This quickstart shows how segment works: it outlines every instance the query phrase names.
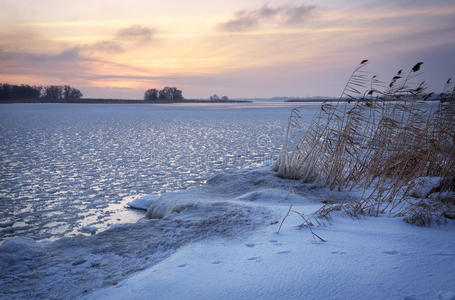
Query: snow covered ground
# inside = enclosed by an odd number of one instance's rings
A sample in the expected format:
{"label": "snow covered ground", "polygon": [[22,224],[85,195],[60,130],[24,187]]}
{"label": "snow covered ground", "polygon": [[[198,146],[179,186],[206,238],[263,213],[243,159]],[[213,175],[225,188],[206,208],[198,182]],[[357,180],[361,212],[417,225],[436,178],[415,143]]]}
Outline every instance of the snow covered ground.
{"label": "snow covered ground", "polygon": [[323,226],[317,226],[312,229],[328,242],[323,242],[313,238],[308,228],[300,228],[301,218],[296,214],[289,216],[278,235],[279,221],[293,203],[295,210],[307,215],[319,208],[321,199],[341,200],[347,194],[314,187],[310,184],[297,183],[287,200],[290,181],[276,177],[268,166],[240,171],[234,174],[219,174],[200,187],[148,197],[134,202],[150,204],[146,218],[136,223],[117,225],[96,235],[65,238],[49,243],[39,243],[21,238],[7,239],[0,247],[0,297],[4,299],[42,298],[51,299],[253,299],[455,299],[455,290],[453,286],[455,253],[454,224],[427,228],[412,226],[397,218],[365,218],[354,220],[337,214]]}
{"label": "snow covered ground", "polygon": [[280,234],[276,234],[276,226],[269,226],[246,238],[205,240],[185,247],[164,261],[125,280],[117,285],[106,288],[89,295],[86,299],[408,299],[455,299],[455,244],[453,239],[454,225],[438,228],[417,228],[403,222],[399,219],[383,218],[366,218],[358,221],[345,218],[335,218],[328,226],[315,229],[317,233],[326,239],[326,243],[313,240],[308,230],[295,228],[290,220]]}
{"label": "snow covered ground", "polygon": [[[250,235],[232,238],[211,238],[186,245],[168,258],[152,267],[140,272],[113,286],[106,287],[89,295],[84,299],[408,299],[455,299],[455,257],[454,222],[438,227],[417,227],[403,222],[400,218],[368,217],[353,220],[343,215],[336,215],[322,226],[314,227],[315,232],[327,242],[313,238],[309,229],[296,226],[303,221],[295,213],[287,219],[278,235],[278,224],[269,224]],[[308,216],[320,207],[319,199],[342,199],[344,195],[323,189],[313,189],[311,185],[299,184],[295,186],[293,195],[285,201],[287,182],[273,177],[273,173],[264,168],[235,176],[220,176],[209,182],[208,189],[231,191],[238,187],[236,199],[253,203],[266,207],[282,216],[286,213],[289,204],[294,204],[294,209]]]}

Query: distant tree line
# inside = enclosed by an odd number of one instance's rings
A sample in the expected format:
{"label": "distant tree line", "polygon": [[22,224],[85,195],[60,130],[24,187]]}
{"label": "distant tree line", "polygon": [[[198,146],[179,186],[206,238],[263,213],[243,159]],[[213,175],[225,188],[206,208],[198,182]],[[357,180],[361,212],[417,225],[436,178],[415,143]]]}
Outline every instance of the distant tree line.
{"label": "distant tree line", "polygon": [[209,97],[210,101],[215,102],[226,102],[230,99],[226,96],[219,97],[217,94],[215,94]]}
{"label": "distant tree line", "polygon": [[144,96],[144,100],[147,102],[172,102],[181,100],[185,99],[183,97],[182,91],[178,89],[175,87],[164,87],[163,89],[159,90],[153,88],[151,89],[146,90]]}
{"label": "distant tree line", "polygon": [[68,85],[60,86],[55,85],[43,86],[17,85],[13,85],[4,83],[0,83],[0,100],[39,100],[54,101],[74,99],[80,99],[83,95],[79,90]]}

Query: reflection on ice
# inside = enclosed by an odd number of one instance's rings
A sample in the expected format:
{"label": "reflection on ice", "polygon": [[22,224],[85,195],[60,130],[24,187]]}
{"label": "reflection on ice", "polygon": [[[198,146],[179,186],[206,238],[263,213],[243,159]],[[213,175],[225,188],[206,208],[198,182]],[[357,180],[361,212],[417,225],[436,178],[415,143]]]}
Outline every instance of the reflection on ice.
{"label": "reflection on ice", "polygon": [[[150,218],[145,218],[133,223],[125,223],[126,219],[97,234],[97,227],[86,225],[79,230],[86,235],[69,238],[63,238],[53,242],[38,242],[20,237],[8,239],[0,246],[0,268],[3,272],[0,284],[0,298],[17,299],[29,298],[38,299],[74,299],[103,286],[111,285],[138,271],[160,262],[184,245],[209,237],[221,236],[228,237],[236,236],[264,225],[277,217],[267,208],[234,201],[228,197],[219,195],[216,184],[212,189],[200,187],[185,191],[165,193],[162,197],[158,195],[144,196],[139,200],[125,199],[136,206],[151,204],[148,214]],[[111,204],[109,211],[112,217],[121,217],[125,209],[119,204]],[[53,221],[50,225],[53,230],[62,224]],[[129,210],[145,217],[145,211]],[[84,222],[91,218],[85,217]]]}
{"label": "reflection on ice", "polygon": [[[92,226],[99,230],[105,230],[111,224],[138,220],[138,213],[123,209],[128,197],[183,189],[201,184],[218,172],[232,171],[249,166],[255,166],[274,159],[278,152],[289,110],[287,107],[268,109],[267,104],[179,105],[101,105],[16,104],[2,106],[0,112],[0,219],[3,225],[20,222],[21,226],[0,226],[0,240],[14,236],[27,236],[36,240],[51,239],[82,233],[87,226]],[[318,109],[318,105],[308,106],[307,112],[310,116]]]}

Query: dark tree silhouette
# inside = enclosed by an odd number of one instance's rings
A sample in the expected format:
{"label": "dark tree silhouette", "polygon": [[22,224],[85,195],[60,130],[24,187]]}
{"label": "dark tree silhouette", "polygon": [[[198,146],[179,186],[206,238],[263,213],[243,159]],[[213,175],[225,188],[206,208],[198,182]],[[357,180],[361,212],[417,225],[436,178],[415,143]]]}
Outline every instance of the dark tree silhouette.
{"label": "dark tree silhouette", "polygon": [[220,99],[220,98],[217,94],[213,94],[215,95],[210,96],[210,101],[218,102]]}
{"label": "dark tree silhouette", "polygon": [[154,89],[149,89],[145,91],[144,96],[144,100],[147,102],[153,102],[157,101],[164,102],[172,102],[181,100],[185,99],[183,97],[182,91],[178,89],[175,87],[164,87],[164,88],[160,90]]}
{"label": "dark tree silhouette", "polygon": [[32,100],[35,99],[39,99],[41,92],[41,87],[37,86],[23,85],[12,85],[4,83],[0,85],[0,99],[5,100],[9,99],[13,100],[22,99],[28,99]]}
{"label": "dark tree silhouette", "polygon": [[217,102],[226,102],[230,99],[226,96],[222,96],[221,98],[216,94],[212,95],[214,96],[210,96],[210,101]]}
{"label": "dark tree silhouette", "polygon": [[84,95],[80,92],[81,91],[77,89],[67,85],[66,84],[63,88],[63,98],[67,100],[70,99],[79,99]]}
{"label": "dark tree silhouette", "polygon": [[176,87],[164,87],[163,89],[159,91],[159,100],[173,101],[178,100],[182,100],[183,98],[182,91],[177,89]]}
{"label": "dark tree silhouette", "polygon": [[158,100],[159,95],[159,91],[156,89],[150,89],[146,91],[144,95],[144,100],[150,102]]}
{"label": "dark tree silhouette", "polygon": [[54,101],[74,99],[78,99],[83,96],[81,92],[77,89],[67,85],[63,86],[49,85],[51,86],[44,86],[16,85],[1,83],[0,86],[0,100],[39,100]]}
{"label": "dark tree silhouette", "polygon": [[56,101],[63,99],[63,88],[64,87],[52,85],[44,87],[43,93],[41,97],[43,100]]}

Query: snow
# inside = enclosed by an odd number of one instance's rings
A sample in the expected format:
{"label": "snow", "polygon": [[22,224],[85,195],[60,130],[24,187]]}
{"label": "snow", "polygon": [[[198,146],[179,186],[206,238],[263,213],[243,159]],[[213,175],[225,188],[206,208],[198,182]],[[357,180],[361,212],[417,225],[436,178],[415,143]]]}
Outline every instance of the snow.
{"label": "snow", "polygon": [[31,298],[36,299],[44,298],[49,299],[75,298],[104,286],[111,285],[138,271],[154,265],[170,256],[181,247],[209,237],[234,237],[241,236],[252,230],[259,228],[278,218],[268,208],[232,200],[227,194],[220,197],[214,188],[196,188],[178,192],[165,193],[160,197],[153,197],[158,212],[153,213],[152,218],[144,218],[135,223],[113,225],[108,230],[89,236],[78,236],[70,238],[63,238],[53,242],[37,242],[27,239],[17,238],[7,239],[0,246],[0,260],[2,268],[0,272],[0,298],[11,299]]}
{"label": "snow", "polygon": [[[97,232],[103,231],[113,224],[135,222],[143,216],[141,211],[124,209],[125,205],[138,196],[181,190],[202,184],[216,174],[262,164],[268,160],[273,160],[279,151],[289,112],[290,103],[245,103],[148,105],[70,104],[44,103],[2,105],[0,111],[0,235],[0,241],[13,236],[29,237],[35,240],[56,239],[85,233],[84,227],[96,227]],[[307,104],[305,111],[308,122],[319,108],[319,104]]]}
{"label": "snow", "polygon": [[7,239],[0,247],[0,299],[75,299],[320,299],[453,299],[455,292],[453,287],[455,250],[454,222],[438,227],[418,227],[404,223],[401,218],[371,217],[352,219],[340,213],[312,229],[328,242],[323,242],[314,238],[308,228],[297,226],[303,222],[297,214],[291,214],[284,223],[280,233],[276,233],[281,219],[292,203],[295,210],[308,216],[321,206],[321,199],[344,199],[348,193],[333,191],[294,181],[292,192],[288,197],[290,181],[276,177],[268,166],[217,175],[202,186],[185,190],[144,197],[137,203],[150,204],[144,218],[135,223],[113,225],[108,230],[89,236],[78,236],[50,242],[37,242],[22,238]]}
{"label": "snow", "polygon": [[93,234],[95,234],[97,230],[97,228],[93,226],[86,226],[82,228],[81,227],[81,232]]}
{"label": "snow", "polygon": [[455,255],[453,237],[454,226],[439,228],[419,228],[406,224],[399,219],[385,218],[368,218],[357,220],[336,217],[329,225],[314,229],[329,242],[324,243],[313,240],[308,230],[295,228],[290,221],[277,235],[275,225],[260,230],[246,238],[205,240],[185,247],[164,261],[127,279],[116,286],[103,289],[89,295],[85,299],[454,299],[455,293],[453,281],[455,277],[454,262]]}
{"label": "snow", "polygon": [[442,177],[420,177],[418,178],[417,178],[411,183],[413,186],[412,190],[410,191],[410,195],[417,198],[425,198],[429,195],[432,190],[437,188],[440,186],[441,178]]}
{"label": "snow", "polygon": [[[0,239],[6,238],[0,245],[0,299],[342,299],[455,299],[455,256],[454,221],[439,226],[419,227],[407,224],[401,218],[371,217],[352,219],[340,213],[312,228],[325,242],[315,239],[307,227],[299,227],[303,220],[298,214],[291,214],[276,234],[281,221],[292,203],[294,210],[309,216],[325,202],[335,203],[361,196],[358,191],[337,191],[276,177],[270,166],[248,169],[272,157],[279,147],[289,110],[279,105],[249,104],[146,106],[73,105],[11,105],[0,112],[1,134],[5,142],[0,149],[0,157],[3,168],[0,178],[1,196],[7,200],[0,203]],[[410,196],[421,197],[438,188],[440,177],[423,177],[416,180]],[[303,110],[307,122],[318,108],[317,103]]]}
{"label": "snow", "polygon": [[22,262],[26,262],[33,259],[33,257],[42,254],[41,249],[36,242],[31,239],[18,237],[5,240],[0,247],[0,269],[3,270],[8,268],[12,266],[21,268],[21,269],[25,268]]}
{"label": "snow", "polygon": [[160,195],[147,195],[145,196],[136,198],[133,200],[127,203],[127,205],[131,208],[139,209],[143,210],[147,210],[153,203],[159,201],[160,197]]}
{"label": "snow", "polygon": [[[351,219],[343,215],[336,215],[323,226],[318,226],[313,229],[328,242],[323,242],[314,239],[308,229],[295,226],[302,222],[297,215],[290,215],[279,234],[276,233],[279,224],[270,224],[249,235],[230,239],[214,237],[186,245],[165,260],[124,280],[117,285],[104,288],[84,297],[84,299],[305,299],[455,299],[455,289],[452,282],[455,277],[455,245],[453,234],[455,227],[453,223],[440,227],[418,227],[404,223],[401,218],[371,217]],[[290,182],[274,177],[273,173],[262,167],[239,174],[222,174],[208,181],[205,191],[217,190],[224,195],[231,195],[237,201],[259,204],[270,209],[283,216],[292,202],[294,209],[307,215],[319,208],[321,196],[343,198],[339,193],[331,193],[325,189],[316,189],[306,184],[295,184],[294,193],[285,201]],[[173,193],[170,198],[180,199],[184,202],[189,200],[179,196],[186,192]],[[177,201],[167,207],[167,214],[172,213],[172,207],[176,207]]]}

